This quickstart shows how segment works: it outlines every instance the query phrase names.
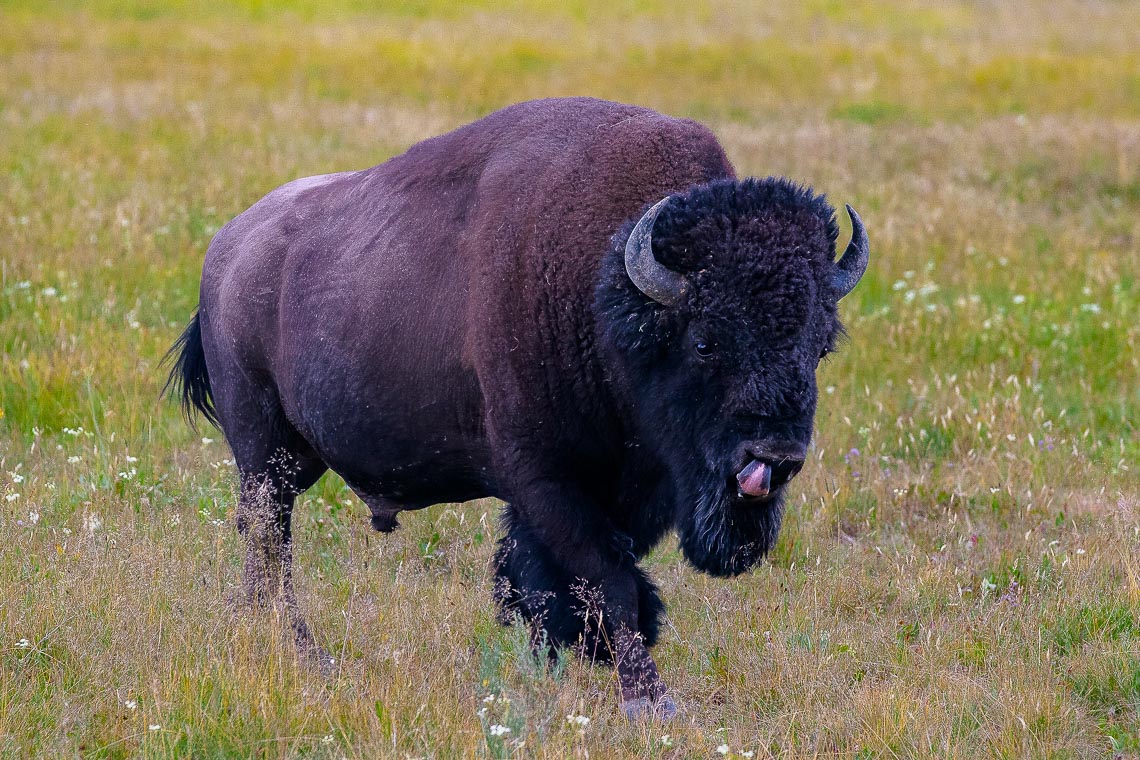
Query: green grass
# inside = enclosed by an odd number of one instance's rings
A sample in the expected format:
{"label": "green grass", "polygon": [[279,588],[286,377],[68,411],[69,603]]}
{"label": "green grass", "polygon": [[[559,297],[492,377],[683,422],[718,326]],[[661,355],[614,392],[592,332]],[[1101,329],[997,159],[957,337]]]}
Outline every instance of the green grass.
{"label": "green grass", "polygon": [[[0,611],[0,756],[187,757],[590,756],[708,757],[721,745],[759,757],[1088,757],[1140,755],[1140,321],[1140,37],[1140,5],[1029,0],[999,4],[814,0],[786,5],[723,0],[677,8],[652,0],[460,3],[425,0],[380,5],[356,0],[223,3],[145,0],[73,2],[0,2]],[[229,602],[241,574],[232,463],[219,433],[191,431],[159,396],[162,356],[194,309],[203,252],[214,231],[270,189],[294,177],[367,166],[493,109],[531,97],[577,93],[639,103],[710,124],[742,174],[788,174],[860,209],[872,239],[872,269],[842,307],[851,341],[820,368],[821,405],[812,462],[797,479],[778,547],[756,572],[725,582],[689,570],[669,539],[646,561],[670,608],[656,657],[684,712],[670,725],[628,724],[618,716],[612,673],[566,657],[546,668],[531,655],[523,628],[498,626],[489,599],[496,502],[443,505],[409,516],[392,537],[369,532],[364,508],[337,477],[327,476],[298,503],[300,599],[318,636],[342,663],[331,680],[298,665],[275,620],[233,611]]]}

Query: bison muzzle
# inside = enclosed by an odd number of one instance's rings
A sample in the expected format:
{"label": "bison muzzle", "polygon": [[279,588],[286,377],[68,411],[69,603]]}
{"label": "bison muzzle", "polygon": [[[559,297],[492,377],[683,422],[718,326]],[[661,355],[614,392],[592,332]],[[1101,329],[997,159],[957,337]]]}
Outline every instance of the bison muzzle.
{"label": "bison muzzle", "polygon": [[777,537],[787,485],[805,463],[817,402],[816,369],[843,332],[836,303],[857,284],[868,263],[864,225],[849,206],[854,236],[837,262],[835,212],[822,196],[782,178],[738,179],[720,144],[703,125],[630,106],[582,98],[527,102],[504,109],[369,169],[296,180],[273,191],[218,231],[206,254],[197,313],[176,345],[170,381],[189,414],[196,408],[225,432],[241,478],[236,524],[246,541],[246,589],[252,602],[281,606],[302,651],[325,661],[296,605],[291,574],[291,512],[295,498],[332,468],[368,506],[376,530],[393,531],[400,511],[494,495],[505,502],[493,591],[504,617],[520,616],[531,623],[537,639],[616,665],[626,714],[669,716],[676,710],[648,650],[656,641],[663,604],[637,561],[670,531],[677,531],[685,558],[701,571],[724,576],[741,573],[762,559]]}

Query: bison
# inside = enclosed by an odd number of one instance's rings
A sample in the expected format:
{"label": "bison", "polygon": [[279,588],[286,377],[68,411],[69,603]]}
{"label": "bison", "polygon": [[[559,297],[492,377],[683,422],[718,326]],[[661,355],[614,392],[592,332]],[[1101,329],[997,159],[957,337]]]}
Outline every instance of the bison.
{"label": "bison", "polygon": [[627,105],[574,97],[520,103],[418,145],[374,168],[299,179],[273,191],[219,230],[206,252],[198,310],[174,347],[170,384],[190,417],[196,409],[225,432],[241,479],[236,525],[246,542],[245,589],[253,603],[281,605],[301,650],[327,662],[297,608],[291,576],[291,512],[295,498],[332,468],[367,505],[376,531],[393,531],[400,511],[491,496],[505,501],[493,592],[504,617],[523,617],[540,640],[616,665],[625,714],[669,716],[676,710],[648,650],[656,641],[663,604],[638,561],[671,530],[677,532],[685,558],[699,570],[722,577],[742,573],[761,559],[777,537],[787,485],[804,464],[817,405],[816,368],[843,333],[836,303],[858,283],[868,263],[867,233],[851,206],[852,240],[836,262],[837,220],[825,197],[783,178],[738,178],[717,138],[702,124]]}

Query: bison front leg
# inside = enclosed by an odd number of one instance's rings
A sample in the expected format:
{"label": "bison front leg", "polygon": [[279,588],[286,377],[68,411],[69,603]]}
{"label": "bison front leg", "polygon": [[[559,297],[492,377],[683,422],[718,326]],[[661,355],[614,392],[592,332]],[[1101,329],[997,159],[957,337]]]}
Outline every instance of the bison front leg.
{"label": "bison front leg", "polygon": [[663,607],[652,584],[628,549],[630,543],[619,534],[599,529],[606,521],[582,519],[580,500],[576,512],[557,512],[547,509],[537,514],[525,512],[518,503],[509,505],[504,513],[505,534],[496,556],[496,598],[505,616],[520,615],[531,624],[539,641],[543,639],[558,647],[570,647],[593,661],[614,664],[618,676],[622,711],[630,718],[650,716],[669,719],[677,710],[647,648],[656,642],[658,622]]}
{"label": "bison front leg", "polygon": [[635,632],[626,626],[619,626],[614,635],[615,666],[618,674],[621,692],[621,710],[628,718],[633,719],[648,715],[669,719],[676,713],[675,704],[669,695],[663,681],[640,633]]}

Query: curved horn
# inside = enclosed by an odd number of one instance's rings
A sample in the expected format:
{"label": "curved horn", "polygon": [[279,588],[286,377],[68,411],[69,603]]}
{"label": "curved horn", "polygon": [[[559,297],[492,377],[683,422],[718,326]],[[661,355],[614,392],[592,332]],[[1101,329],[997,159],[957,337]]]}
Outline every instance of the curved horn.
{"label": "curved horn", "polygon": [[853,290],[865,272],[869,261],[869,244],[865,228],[859,216],[850,205],[845,205],[852,223],[852,237],[846,250],[836,264],[837,270],[833,279],[833,286],[841,299]]}
{"label": "curved horn", "polygon": [[625,248],[625,263],[627,274],[638,289],[650,298],[666,306],[674,305],[681,297],[685,289],[686,282],[684,277],[660,264],[654,257],[652,247],[652,229],[658,214],[672,196],[667,196],[649,209],[638,222],[630,235]]}

